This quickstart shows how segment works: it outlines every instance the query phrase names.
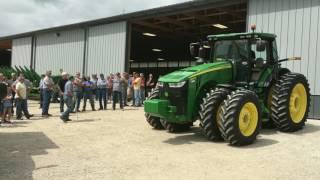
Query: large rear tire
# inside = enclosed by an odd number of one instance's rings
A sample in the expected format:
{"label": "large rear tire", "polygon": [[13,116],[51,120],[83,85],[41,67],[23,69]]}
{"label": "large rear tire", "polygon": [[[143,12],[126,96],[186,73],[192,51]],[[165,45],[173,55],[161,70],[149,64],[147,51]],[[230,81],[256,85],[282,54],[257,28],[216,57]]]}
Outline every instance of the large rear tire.
{"label": "large rear tire", "polygon": [[227,89],[220,88],[219,90],[218,88],[208,93],[207,94],[207,95],[203,100],[202,104],[200,106],[200,112],[199,110],[200,120],[201,125],[204,135],[211,141],[216,141],[223,140],[221,133],[219,129],[219,126],[221,126],[221,120],[219,114],[220,113],[223,102],[227,97],[229,93],[229,90]]}
{"label": "large rear tire", "polygon": [[272,119],[279,130],[285,132],[293,132],[302,129],[305,125],[307,118],[310,106],[310,90],[308,82],[305,76],[301,74],[293,73],[288,73],[281,76],[275,86],[272,101],[271,112],[272,110]]}
{"label": "large rear tire", "polygon": [[[164,128],[161,123],[160,120],[160,118],[158,117],[151,116],[151,115],[147,113],[145,114],[146,120],[154,129],[164,129]],[[147,99],[149,100],[154,99],[158,99],[159,97],[160,92],[158,88],[157,88],[153,90],[150,95]]]}
{"label": "large rear tire", "polygon": [[238,146],[247,145],[252,143],[255,141],[261,127],[261,110],[258,97],[254,92],[247,90],[238,90],[229,95],[228,98],[224,102],[220,116],[222,124],[221,128],[221,132],[223,132],[225,138],[231,145]]}

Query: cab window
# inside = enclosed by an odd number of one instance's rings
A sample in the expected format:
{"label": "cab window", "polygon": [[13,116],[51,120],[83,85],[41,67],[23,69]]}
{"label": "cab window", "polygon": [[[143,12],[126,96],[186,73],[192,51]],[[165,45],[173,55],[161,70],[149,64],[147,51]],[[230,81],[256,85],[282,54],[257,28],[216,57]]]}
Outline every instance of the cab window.
{"label": "cab window", "polygon": [[246,40],[221,40],[223,41],[219,41],[215,42],[213,50],[213,59],[216,61],[230,59],[230,60],[241,61],[248,60],[248,41]]}

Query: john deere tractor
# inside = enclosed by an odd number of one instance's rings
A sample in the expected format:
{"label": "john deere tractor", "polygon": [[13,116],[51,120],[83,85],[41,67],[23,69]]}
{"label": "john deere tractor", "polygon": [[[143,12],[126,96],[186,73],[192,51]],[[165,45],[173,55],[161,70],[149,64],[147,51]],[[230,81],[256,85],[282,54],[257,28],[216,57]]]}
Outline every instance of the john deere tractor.
{"label": "john deere tractor", "polygon": [[287,61],[302,60],[298,57],[289,58],[280,60],[278,56],[276,42],[276,35],[267,33],[256,33],[253,28],[253,32],[215,35],[209,35],[207,42],[191,43],[190,48],[191,53],[197,60],[198,65],[173,72],[160,78],[157,87],[145,102],[144,108],[147,122],[155,129],[166,129],[170,132],[176,132],[186,130],[198,119],[205,135],[211,141],[227,140],[231,145],[239,146],[250,144],[254,142],[263,124],[272,125],[284,132],[293,132],[304,128],[310,105],[310,90],[308,82],[304,75],[292,72],[288,69],[281,66],[281,63]]}

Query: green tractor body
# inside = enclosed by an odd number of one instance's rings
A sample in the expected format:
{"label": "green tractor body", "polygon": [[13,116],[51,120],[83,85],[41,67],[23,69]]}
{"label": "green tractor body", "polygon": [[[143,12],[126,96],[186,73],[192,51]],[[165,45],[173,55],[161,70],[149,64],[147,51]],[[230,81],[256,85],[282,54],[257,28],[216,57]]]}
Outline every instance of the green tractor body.
{"label": "green tractor body", "polygon": [[[281,60],[278,59],[276,43],[276,36],[273,34],[251,32],[253,33],[241,33],[217,35],[208,36],[208,42],[194,43],[190,45],[191,54],[197,58],[199,65],[179,70],[159,78],[158,83],[158,87],[152,96],[145,101],[144,106],[148,122],[154,127],[163,127],[173,132],[179,128],[188,126],[200,118],[200,122],[203,127],[208,138],[213,140],[218,139],[216,135],[228,140],[231,144],[238,145],[250,144],[255,138],[262,123],[274,123],[273,118],[277,127],[285,131],[284,123],[276,124],[281,121],[281,112],[277,112],[281,105],[276,94],[281,92],[280,80],[286,75],[288,75],[287,79],[291,77],[288,69],[281,67],[280,62],[290,60],[299,60],[299,58],[292,58]],[[295,125],[301,127],[302,121],[304,123],[309,106],[309,88],[307,82],[304,82],[302,76],[302,82],[299,81],[288,90],[292,92],[297,84],[305,85],[304,90],[298,87],[296,95],[288,96],[285,113],[297,116],[288,119],[300,118]],[[239,138],[234,140],[230,137],[227,127],[231,123],[236,127],[230,127]],[[305,91],[306,97],[301,97],[307,101],[300,106],[301,100],[291,100],[299,95],[303,96]],[[305,108],[304,113],[298,112],[297,108]],[[255,116],[257,121],[250,124],[250,120]],[[233,106],[241,106],[242,108],[232,110]],[[288,131],[293,130],[298,129],[290,127]],[[238,105],[231,105],[237,101]],[[274,111],[272,114],[272,107]]]}

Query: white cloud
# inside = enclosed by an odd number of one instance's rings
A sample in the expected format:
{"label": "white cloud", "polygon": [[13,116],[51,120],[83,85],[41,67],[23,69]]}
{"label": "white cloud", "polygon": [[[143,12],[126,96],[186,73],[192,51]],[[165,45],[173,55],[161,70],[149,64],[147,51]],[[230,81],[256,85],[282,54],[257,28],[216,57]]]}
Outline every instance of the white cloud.
{"label": "white cloud", "polygon": [[100,18],[131,12],[157,7],[188,1],[189,0],[111,0],[12,0],[8,1],[0,0],[0,36],[3,36],[20,33],[45,28],[62,25],[73,23]]}

